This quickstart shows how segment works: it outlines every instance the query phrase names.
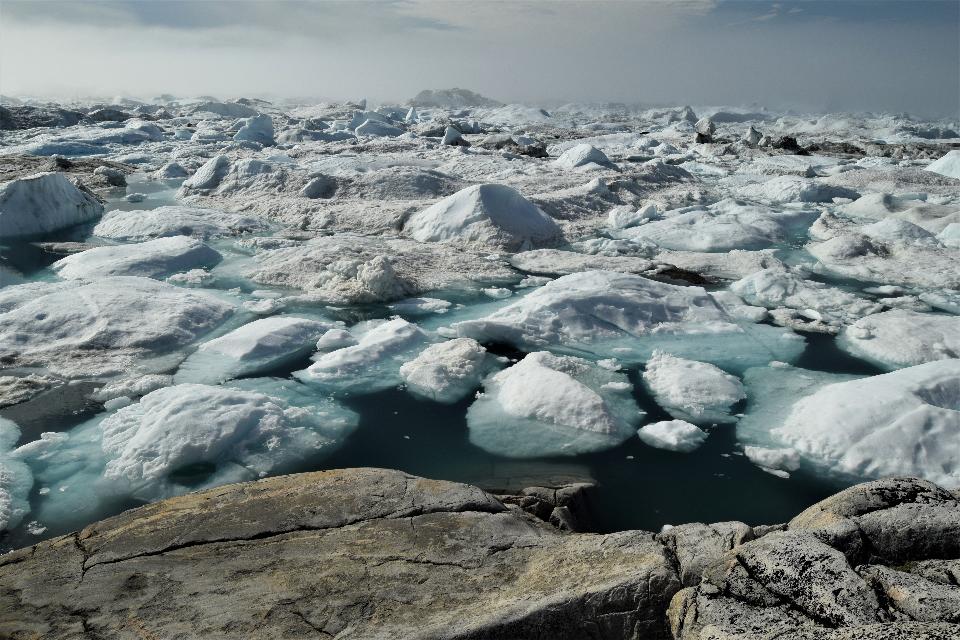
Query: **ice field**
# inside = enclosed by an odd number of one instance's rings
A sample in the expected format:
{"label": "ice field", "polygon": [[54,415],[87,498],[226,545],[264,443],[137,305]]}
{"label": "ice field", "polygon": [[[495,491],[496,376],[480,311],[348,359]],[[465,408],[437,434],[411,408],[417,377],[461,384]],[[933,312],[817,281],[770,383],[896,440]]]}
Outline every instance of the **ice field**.
{"label": "ice field", "polygon": [[498,103],[452,89],[432,94],[431,105],[305,104],[203,98],[72,105],[5,104],[0,118],[0,548],[20,547],[138,504],[202,488],[289,472],[352,466],[385,467],[497,489],[595,481],[604,529],[647,528],[688,521],[780,522],[826,494],[861,480],[905,473],[960,487],[960,123],[879,114],[799,114],[728,108],[568,104],[551,109]]}

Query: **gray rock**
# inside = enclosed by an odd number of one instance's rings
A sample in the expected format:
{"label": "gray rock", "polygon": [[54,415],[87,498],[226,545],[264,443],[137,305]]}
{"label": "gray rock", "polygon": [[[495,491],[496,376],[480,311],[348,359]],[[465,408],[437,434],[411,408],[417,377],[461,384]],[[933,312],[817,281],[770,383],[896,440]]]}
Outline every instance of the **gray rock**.
{"label": "gray rock", "polygon": [[952,493],[929,482],[914,478],[887,478],[857,485],[851,487],[812,506],[794,518],[788,525],[791,531],[809,531],[828,544],[843,551],[855,563],[880,561],[886,563],[935,558],[960,557],[960,504]]}
{"label": "gray rock", "polygon": [[960,586],[936,583],[920,576],[878,565],[868,565],[858,568],[858,572],[877,593],[882,597],[889,608],[903,614],[913,621],[960,623]]}
{"label": "gray rock", "polygon": [[570,535],[504,505],[492,496],[470,486],[418,478],[394,471],[356,469],[281,477],[221,488],[152,504],[0,558],[0,637],[195,638],[300,638],[304,637],[377,638],[668,638],[662,613],[679,585],[663,547],[649,533],[629,532],[607,535]]}
{"label": "gray rock", "polygon": [[693,523],[676,526],[658,535],[658,539],[671,551],[677,560],[681,581],[686,586],[696,586],[699,582],[704,569],[715,562],[728,551],[741,544],[754,538],[753,530],[746,524],[739,522],[724,522],[712,524]]}

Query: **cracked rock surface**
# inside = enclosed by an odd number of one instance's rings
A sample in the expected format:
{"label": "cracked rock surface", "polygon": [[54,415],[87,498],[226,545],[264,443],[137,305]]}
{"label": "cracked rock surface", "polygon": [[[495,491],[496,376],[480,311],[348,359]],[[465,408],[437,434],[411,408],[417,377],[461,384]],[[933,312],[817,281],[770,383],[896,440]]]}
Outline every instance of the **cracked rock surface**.
{"label": "cracked rock surface", "polygon": [[943,640],[960,638],[960,507],[956,494],[919,479],[891,478],[854,486],[807,509],[786,525],[751,526],[738,522],[680,524],[657,535],[640,531],[600,534],[575,533],[589,528],[591,486],[531,487],[518,495],[494,496],[475,487],[379,469],[346,469],[271,478],[178,497],[131,510],[83,529],[0,557],[0,638],[480,638],[742,640]]}
{"label": "cracked rock surface", "polygon": [[679,584],[663,547],[648,533],[634,531],[601,536],[567,534],[517,509],[509,509],[490,494],[466,485],[417,478],[395,471],[356,469],[271,478],[260,482],[228,486],[146,506],[1,558],[0,567],[0,637],[103,638],[669,638],[662,613]]}

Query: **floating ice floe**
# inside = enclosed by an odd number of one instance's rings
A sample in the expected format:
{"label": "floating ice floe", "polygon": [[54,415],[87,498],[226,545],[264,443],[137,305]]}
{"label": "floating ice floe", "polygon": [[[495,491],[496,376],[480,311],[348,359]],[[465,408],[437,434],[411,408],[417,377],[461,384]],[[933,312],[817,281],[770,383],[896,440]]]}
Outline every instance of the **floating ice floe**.
{"label": "floating ice floe", "polygon": [[845,351],[887,370],[892,370],[939,360],[960,358],[960,316],[919,312],[897,309],[875,314],[859,320],[844,330],[838,338],[838,345]]}
{"label": "floating ice floe", "polygon": [[265,231],[269,226],[258,218],[216,210],[175,205],[163,206],[148,210],[116,210],[107,212],[93,230],[93,234],[98,237],[129,242],[143,241],[161,237],[178,236],[189,236],[205,240],[226,236]]}
{"label": "floating ice floe", "polygon": [[638,257],[594,255],[555,249],[536,249],[513,254],[510,258],[510,263],[519,270],[528,273],[540,275],[566,275],[578,272],[596,270],[605,270],[640,274],[655,271],[658,265],[653,261]]}
{"label": "floating ice floe", "polygon": [[835,198],[845,198],[856,199],[861,195],[852,189],[823,183],[813,179],[804,178],[797,176],[779,176],[761,183],[754,183],[741,188],[737,191],[739,196],[761,201],[772,205],[785,204],[794,202],[813,203],[830,203]]}
{"label": "floating ice floe", "polygon": [[113,501],[126,498],[154,500],[195,490],[293,470],[296,464],[328,454],[337,448],[359,423],[356,414],[290,380],[251,378],[224,386],[184,384],[159,389],[113,413],[97,417],[65,433],[53,433],[18,448],[13,454],[32,468],[36,483],[50,490],[39,502],[36,519],[60,528],[87,520]]}
{"label": "floating ice floe", "polygon": [[10,366],[47,368],[52,373],[65,377],[122,376],[146,373],[155,368],[166,369],[183,359],[183,349],[224,322],[234,312],[235,306],[214,294],[181,288],[146,278],[134,277],[110,277],[83,284],[62,282],[25,284],[0,289],[0,355]]}
{"label": "floating ice floe", "polygon": [[15,423],[0,417],[0,532],[16,527],[30,511],[29,495],[33,485],[33,476],[28,466],[22,461],[15,457],[10,455],[14,448],[20,436],[20,431]]}
{"label": "floating ice floe", "polygon": [[196,351],[181,364],[175,378],[177,382],[198,382],[214,384],[233,378],[265,373],[306,356],[312,352],[319,338],[336,326],[332,323],[294,316],[274,316],[253,321],[219,337],[201,344]]}
{"label": "floating ice floe", "polygon": [[645,444],[655,448],[684,453],[688,453],[697,449],[706,441],[708,434],[696,426],[683,420],[678,419],[667,421],[662,421],[645,425],[638,430],[637,435]]}
{"label": "floating ice floe", "polygon": [[170,236],[135,244],[102,246],[68,256],[57,261],[50,268],[63,279],[92,279],[111,276],[139,276],[153,278],[163,278],[174,273],[216,265],[222,258],[221,254],[198,239],[183,236]]}
{"label": "floating ice floe", "polygon": [[[781,267],[761,270],[733,283],[729,288],[748,303],[771,309],[792,309],[802,317],[797,326],[802,326],[808,322],[822,323],[831,332],[862,317],[883,310],[882,305],[838,288],[811,279],[803,271],[786,269]],[[777,320],[790,324],[789,319],[775,316]]]}
{"label": "floating ice floe", "polygon": [[399,318],[386,321],[371,321],[351,329],[357,340],[356,344],[319,354],[309,368],[293,373],[298,379],[329,391],[355,394],[375,392],[399,385],[402,380],[399,369],[401,365],[414,357],[414,353],[431,340],[430,336],[414,324]]}
{"label": "floating ice floe", "polygon": [[399,372],[409,391],[416,396],[443,403],[454,403],[465,397],[480,385],[480,381],[498,366],[497,359],[486,351],[484,347],[474,340],[467,338],[457,338],[429,346],[413,359],[403,364],[400,368]]}
{"label": "floating ice floe", "polygon": [[560,236],[560,229],[555,222],[513,188],[495,184],[483,184],[466,188],[411,216],[404,225],[404,233],[421,242],[441,242],[455,240],[470,244],[477,244],[513,250],[523,247],[528,248],[556,242]]}
{"label": "floating ice floe", "polygon": [[846,480],[875,478],[893,475],[919,476],[952,487],[960,482],[960,360],[950,359],[927,363],[872,377],[853,379],[847,376],[787,368],[765,368],[748,371],[745,378],[750,398],[748,414],[738,423],[737,438],[745,444],[776,449],[787,448],[798,452],[801,462]]}
{"label": "floating ice floe", "polygon": [[736,418],[731,413],[734,406],[746,397],[743,386],[739,379],[710,364],[676,357],[662,352],[654,352],[644,370],[643,379],[657,403],[675,418],[699,425],[734,422]]}
{"label": "floating ice floe", "polygon": [[302,244],[259,251],[254,255],[254,264],[243,270],[243,274],[255,283],[299,289],[306,297],[331,304],[350,304],[368,302],[389,302],[432,291],[476,288],[480,285],[513,283],[520,279],[518,274],[500,261],[486,260],[486,254],[437,243],[421,243],[406,239],[378,239],[345,234],[320,238]]}
{"label": "floating ice floe", "polygon": [[619,238],[646,238],[664,249],[717,252],[739,249],[762,249],[783,241],[791,234],[804,230],[818,215],[817,211],[797,210],[777,211],[760,206],[747,204],[733,200],[725,200],[709,206],[664,212],[661,219],[617,232]]}
{"label": "floating ice floe", "polygon": [[818,260],[809,268],[823,273],[875,283],[934,288],[960,288],[960,252],[946,246],[928,231],[905,220],[889,218],[870,225],[833,228],[823,224],[817,231],[819,240],[806,245],[806,250]]}
{"label": "floating ice floe", "polygon": [[573,455],[617,446],[634,435],[636,427],[643,414],[635,404],[625,374],[608,370],[581,358],[554,355],[548,352],[534,352],[516,364],[484,380],[484,391],[470,407],[466,416],[471,442],[489,452],[509,457],[521,458],[557,455]]}
{"label": "floating ice floe", "polygon": [[934,235],[939,233],[951,224],[960,223],[960,205],[929,202],[926,193],[912,194],[868,193],[854,201],[839,207],[835,210],[837,214],[856,222],[864,224],[872,222],[886,222],[888,231],[902,230],[909,235],[915,235],[917,231],[911,231],[911,226],[897,225],[896,221],[902,220],[922,228]]}
{"label": "floating ice floe", "polygon": [[755,307],[746,307],[735,296],[709,293],[700,287],[670,285],[634,275],[605,271],[589,271],[564,276],[481,318],[452,323],[451,328],[459,336],[472,337],[482,342],[508,343],[529,351],[546,348],[598,358],[616,357],[627,363],[643,363],[658,348],[681,357],[691,357],[735,371],[776,360],[790,361],[798,357],[804,347],[804,340],[790,331],[770,326],[753,324]]}
{"label": "floating ice floe", "polygon": [[45,234],[95,219],[103,213],[105,207],[90,193],[79,189],[61,173],[42,173],[1,183],[0,185],[0,238],[4,239]]}

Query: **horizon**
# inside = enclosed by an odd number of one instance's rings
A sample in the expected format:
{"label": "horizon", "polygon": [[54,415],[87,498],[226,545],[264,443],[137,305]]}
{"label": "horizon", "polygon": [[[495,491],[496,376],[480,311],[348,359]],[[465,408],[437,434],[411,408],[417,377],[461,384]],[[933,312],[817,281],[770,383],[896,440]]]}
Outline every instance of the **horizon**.
{"label": "horizon", "polygon": [[[264,0],[203,2],[108,0],[87,3],[0,1],[0,94],[53,98],[127,96],[143,99],[162,94],[235,96],[336,101],[367,99],[377,104],[404,103],[424,88],[463,87],[505,103],[749,106],[806,113],[849,112],[906,112],[920,117],[960,118],[960,4],[954,0],[851,0],[842,3],[807,0],[784,2],[717,0],[625,2],[512,3],[507,21],[501,3],[450,3],[421,0],[388,0],[381,2],[321,2],[310,0]],[[25,57],[21,51],[40,42],[40,49]]]}

